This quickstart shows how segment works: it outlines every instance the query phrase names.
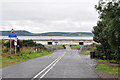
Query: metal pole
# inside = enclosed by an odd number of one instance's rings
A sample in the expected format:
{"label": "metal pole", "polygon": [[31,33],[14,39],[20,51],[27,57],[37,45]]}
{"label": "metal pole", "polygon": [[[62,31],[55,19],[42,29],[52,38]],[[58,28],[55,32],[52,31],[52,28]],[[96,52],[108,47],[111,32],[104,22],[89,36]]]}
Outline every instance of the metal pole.
{"label": "metal pole", "polygon": [[11,37],[10,39],[10,56],[11,54]]}
{"label": "metal pole", "polygon": [[15,46],[15,55],[16,53],[16,44]]}
{"label": "metal pole", "polygon": [[14,41],[15,49],[15,55],[16,53],[16,47],[17,41],[16,43],[17,39],[16,37]]}

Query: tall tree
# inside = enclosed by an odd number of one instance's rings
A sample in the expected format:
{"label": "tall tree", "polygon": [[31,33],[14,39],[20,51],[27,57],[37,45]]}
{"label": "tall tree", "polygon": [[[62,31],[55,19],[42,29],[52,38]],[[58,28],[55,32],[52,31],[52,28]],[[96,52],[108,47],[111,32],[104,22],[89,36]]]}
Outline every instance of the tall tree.
{"label": "tall tree", "polygon": [[100,19],[97,24],[97,26],[94,26],[93,30],[94,38],[93,37],[94,41],[95,41],[99,43],[101,43],[101,45],[102,45],[104,49],[102,50],[105,50],[104,53],[107,54],[106,57],[110,58],[111,53],[115,52],[114,53],[115,55],[117,60],[119,60],[120,58],[120,1],[116,0],[111,0],[113,1],[106,2],[102,0],[100,0],[97,7],[97,4],[95,7],[99,14],[99,19]]}

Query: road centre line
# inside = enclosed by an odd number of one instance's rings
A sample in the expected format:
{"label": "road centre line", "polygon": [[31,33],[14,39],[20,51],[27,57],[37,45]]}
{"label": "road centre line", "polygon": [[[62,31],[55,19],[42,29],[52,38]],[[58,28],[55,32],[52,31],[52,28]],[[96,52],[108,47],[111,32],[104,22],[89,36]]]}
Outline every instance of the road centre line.
{"label": "road centre line", "polygon": [[57,61],[60,61],[65,54],[63,54],[51,67],[41,76],[39,80],[45,76],[54,66],[59,62]]}
{"label": "road centre line", "polygon": [[[32,78],[31,80],[33,80],[39,76],[40,75],[46,70],[50,67],[52,69],[50,66],[55,65],[54,63],[58,62],[58,60],[59,60],[66,54],[64,53],[65,54],[61,55],[51,63],[45,68]],[[46,72],[45,71],[45,73],[46,73]]]}

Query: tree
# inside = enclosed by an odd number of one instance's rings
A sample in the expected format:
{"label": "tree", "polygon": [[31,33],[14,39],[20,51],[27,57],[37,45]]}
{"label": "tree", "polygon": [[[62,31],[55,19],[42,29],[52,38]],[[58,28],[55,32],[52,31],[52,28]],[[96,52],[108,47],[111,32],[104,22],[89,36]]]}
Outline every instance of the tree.
{"label": "tree", "polygon": [[100,49],[105,51],[102,51],[105,55],[107,58],[108,59],[110,59],[110,57],[113,57],[113,52],[116,56],[117,54],[116,59],[119,60],[120,58],[120,1],[117,0],[106,2],[102,0],[100,0],[97,7],[97,4],[95,7],[99,14],[99,19],[100,19],[97,24],[97,26],[94,26],[93,30],[94,38],[93,36],[94,41],[98,42],[99,44],[100,42],[103,49]]}

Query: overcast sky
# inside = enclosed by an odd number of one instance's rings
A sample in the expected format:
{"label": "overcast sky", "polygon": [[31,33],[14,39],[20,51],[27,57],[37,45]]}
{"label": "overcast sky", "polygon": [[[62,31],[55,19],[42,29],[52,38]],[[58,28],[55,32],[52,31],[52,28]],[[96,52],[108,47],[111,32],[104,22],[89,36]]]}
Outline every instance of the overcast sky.
{"label": "overcast sky", "polygon": [[13,28],[16,30],[25,30],[36,33],[49,32],[91,32],[94,25],[95,26],[96,24],[98,19],[98,15],[94,7],[98,2],[98,0],[28,0],[30,1],[24,0],[3,0],[0,5],[1,7],[0,14],[2,14],[1,17],[2,20],[0,22],[0,30],[10,30]]}

